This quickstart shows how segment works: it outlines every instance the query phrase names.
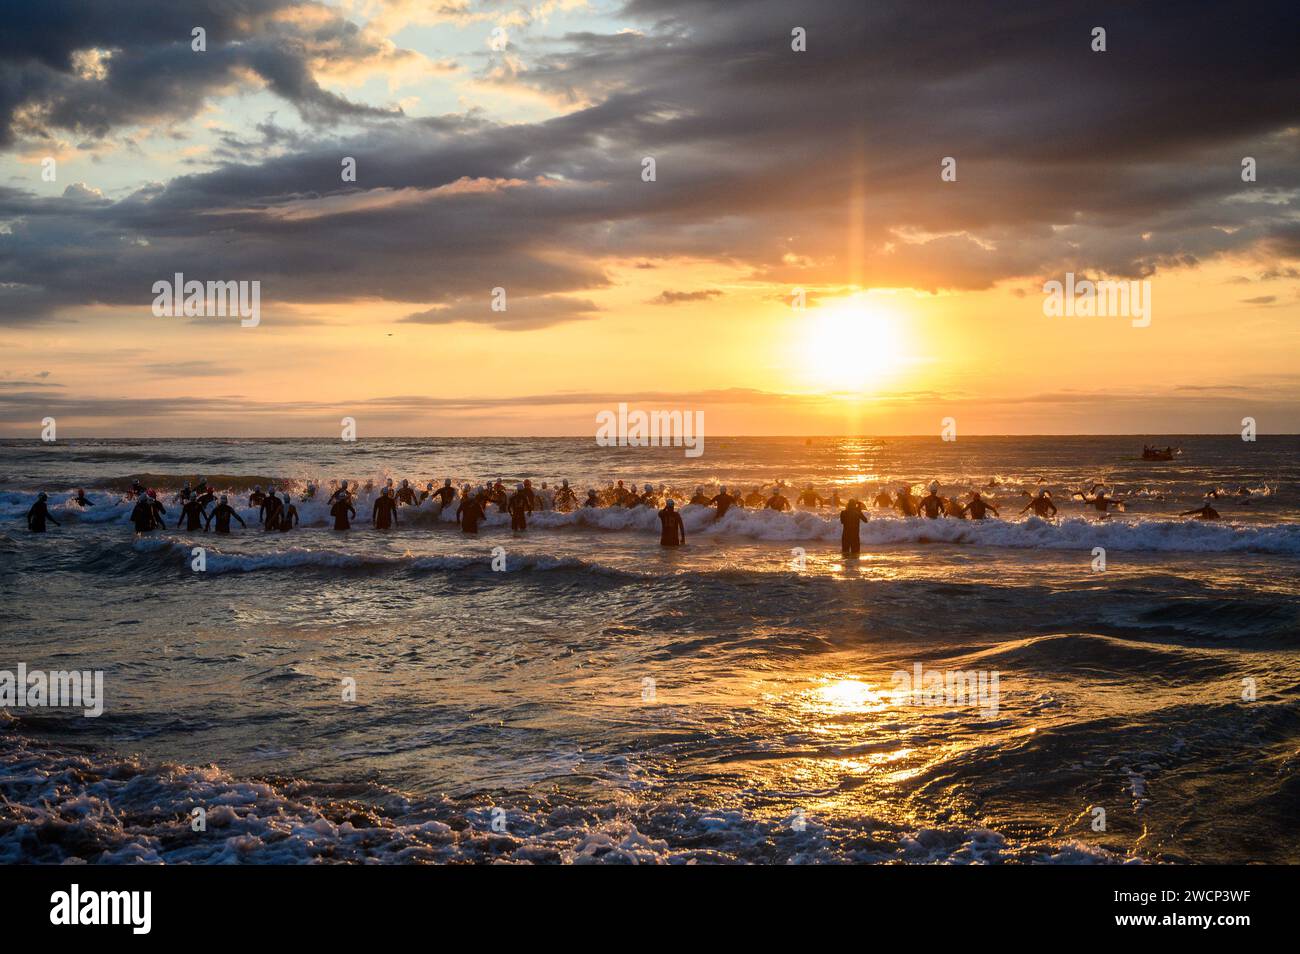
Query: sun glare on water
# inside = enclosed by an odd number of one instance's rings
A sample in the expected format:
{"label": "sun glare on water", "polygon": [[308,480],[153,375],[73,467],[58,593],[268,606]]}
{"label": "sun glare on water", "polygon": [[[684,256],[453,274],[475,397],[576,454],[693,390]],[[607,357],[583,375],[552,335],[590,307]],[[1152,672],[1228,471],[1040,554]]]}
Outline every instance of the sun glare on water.
{"label": "sun glare on water", "polygon": [[864,391],[877,387],[899,372],[906,356],[900,318],[886,307],[876,302],[857,297],[819,310],[808,316],[813,323],[811,334],[805,336],[804,363],[811,378],[820,386],[835,390]]}

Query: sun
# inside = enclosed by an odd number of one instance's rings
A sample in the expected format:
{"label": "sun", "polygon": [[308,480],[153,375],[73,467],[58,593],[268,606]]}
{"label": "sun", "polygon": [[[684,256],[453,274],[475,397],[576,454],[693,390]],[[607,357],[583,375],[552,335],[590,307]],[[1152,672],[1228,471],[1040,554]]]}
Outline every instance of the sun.
{"label": "sun", "polygon": [[804,336],[804,365],[809,376],[822,386],[833,390],[864,391],[877,387],[897,374],[906,360],[906,347],[900,320],[887,306],[862,296],[855,296],[820,309],[810,316],[813,326],[810,333]]}

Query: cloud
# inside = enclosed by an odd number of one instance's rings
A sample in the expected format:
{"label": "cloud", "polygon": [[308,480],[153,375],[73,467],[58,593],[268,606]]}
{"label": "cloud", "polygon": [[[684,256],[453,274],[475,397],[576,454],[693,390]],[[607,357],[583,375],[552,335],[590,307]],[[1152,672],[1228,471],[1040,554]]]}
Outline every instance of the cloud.
{"label": "cloud", "polygon": [[463,323],[488,325],[505,330],[534,330],[573,321],[592,319],[601,309],[591,301],[564,296],[529,298],[506,298],[506,311],[493,311],[489,295],[475,300],[463,300],[424,311],[410,314],[399,320],[405,323],[436,325]]}
{"label": "cloud", "polygon": [[1273,303],[1277,300],[1277,296],[1273,295],[1264,295],[1241,300],[1244,304],[1261,305],[1265,305]]}
{"label": "cloud", "polygon": [[712,289],[684,292],[665,290],[649,302],[653,304],[668,305],[690,302],[706,301],[724,294],[721,290]]}

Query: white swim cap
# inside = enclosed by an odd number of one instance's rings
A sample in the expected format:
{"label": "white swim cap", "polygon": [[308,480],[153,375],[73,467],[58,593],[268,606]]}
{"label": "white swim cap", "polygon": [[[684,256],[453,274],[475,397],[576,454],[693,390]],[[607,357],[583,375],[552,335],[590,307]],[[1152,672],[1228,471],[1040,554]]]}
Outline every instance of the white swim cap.
{"label": "white swim cap", "polygon": [[928,488],[931,493],[937,492],[940,486],[938,480],[933,480],[929,483]]}

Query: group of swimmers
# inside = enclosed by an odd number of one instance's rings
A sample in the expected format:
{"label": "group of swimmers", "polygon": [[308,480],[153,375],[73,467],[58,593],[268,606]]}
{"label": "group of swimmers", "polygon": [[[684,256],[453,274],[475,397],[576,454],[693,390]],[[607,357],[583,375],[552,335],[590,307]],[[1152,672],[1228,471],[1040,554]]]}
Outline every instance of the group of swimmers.
{"label": "group of swimmers", "polygon": [[[679,547],[686,539],[678,503],[714,508],[714,521],[720,520],[733,508],[758,508],[784,512],[793,509],[785,485],[778,482],[768,494],[758,487],[747,494],[729,492],[725,485],[711,496],[698,486],[693,495],[646,483],[641,491],[619,479],[602,490],[589,489],[582,503],[566,479],[553,489],[544,481],[538,489],[526,479],[509,492],[503,480],[456,488],[449,477],[437,488],[432,481],[417,491],[410,481],[388,478],[371,504],[370,523],[377,530],[398,528],[401,507],[420,507],[430,500],[440,514],[456,504],[455,517],[463,533],[476,534],[490,507],[509,514],[512,531],[526,531],[529,516],[539,511],[616,507],[628,508],[647,507],[658,510],[662,545]],[[1000,511],[977,490],[969,491],[967,500],[939,495],[939,483],[931,480],[923,496],[915,496],[910,485],[901,486],[895,494],[883,488],[871,501],[876,508],[896,510],[905,517],[984,520]],[[176,529],[230,533],[233,520],[248,528],[226,494],[218,495],[202,476],[193,484],[187,482],[172,501],[179,508]],[[844,553],[858,553],[860,524],[868,518],[863,503],[855,498],[843,503],[837,490],[825,499],[810,484],[794,496],[802,508],[840,508]],[[248,497],[248,506],[258,508],[258,521],[266,532],[289,532],[299,525],[299,513],[288,491],[257,485]],[[166,528],[167,511],[156,492],[136,480],[126,497],[136,501],[129,517],[138,534]],[[348,531],[357,515],[355,503],[359,494],[374,494],[375,486],[342,480],[327,500],[335,531]],[[1104,515],[1125,508],[1124,500],[1109,496],[1102,484],[1074,491],[1072,497]],[[1049,490],[1039,488],[1019,514],[1030,513],[1049,520],[1059,512]],[[49,512],[46,493],[40,493],[27,516],[30,531],[45,532],[47,521],[61,525]],[[1208,503],[1180,515],[1205,520],[1220,519],[1220,514]],[[95,504],[80,488],[71,501],[83,509]],[[314,500],[319,489],[309,482],[298,501]]]}

